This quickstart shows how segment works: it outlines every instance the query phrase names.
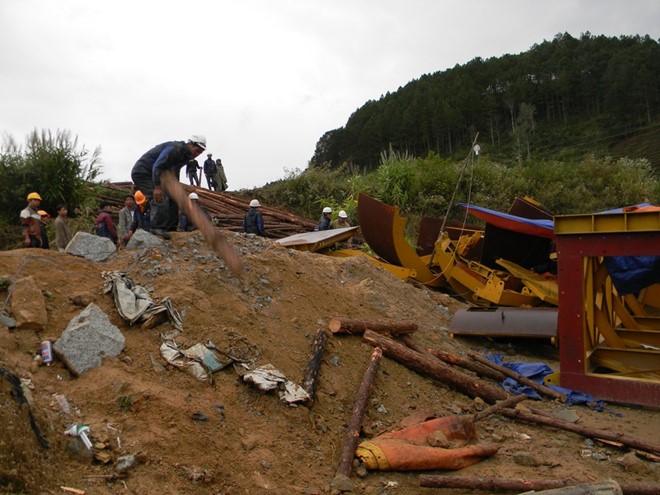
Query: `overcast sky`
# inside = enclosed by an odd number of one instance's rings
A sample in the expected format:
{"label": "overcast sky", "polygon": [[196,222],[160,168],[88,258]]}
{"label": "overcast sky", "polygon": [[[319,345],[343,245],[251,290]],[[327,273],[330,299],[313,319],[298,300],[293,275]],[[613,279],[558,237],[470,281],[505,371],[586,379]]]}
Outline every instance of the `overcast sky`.
{"label": "overcast sky", "polygon": [[643,34],[660,39],[660,0],[322,0],[148,0],[0,0],[0,132],[11,135],[21,145],[32,129],[67,130],[89,149],[101,146],[102,178],[128,182],[132,165],[147,149],[167,140],[185,140],[192,134],[204,134],[215,157],[223,159],[230,189],[253,188],[284,177],[286,170],[306,167],[320,135],[344,125],[351,114],[370,99],[375,100],[424,74],[442,71],[473,59],[520,53],[565,31],[577,38],[583,32],[613,36]]}

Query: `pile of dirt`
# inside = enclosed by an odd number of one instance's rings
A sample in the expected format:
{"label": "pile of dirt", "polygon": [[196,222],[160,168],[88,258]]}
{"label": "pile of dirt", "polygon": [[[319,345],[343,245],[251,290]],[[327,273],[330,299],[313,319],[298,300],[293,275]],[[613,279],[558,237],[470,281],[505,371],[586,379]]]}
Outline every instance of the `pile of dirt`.
{"label": "pile of dirt", "polygon": [[[420,326],[413,338],[423,348],[434,347],[462,355],[471,350],[503,352],[510,361],[543,361],[558,370],[556,350],[548,343],[516,343],[451,339],[446,332],[453,313],[463,304],[447,296],[405,283],[363,259],[330,257],[281,248],[266,238],[227,233],[246,266],[243,275],[234,277],[206,245],[199,233],[173,233],[172,240],[161,248],[139,251],[124,250],[103,264],[52,251],[20,250],[0,252],[0,278],[34,277],[45,297],[49,323],[45,331],[0,329],[0,368],[22,379],[31,405],[22,404],[9,379],[0,375],[0,493],[63,493],[61,486],[73,487],[91,494],[330,494],[358,388],[373,350],[357,336],[329,336],[313,408],[293,407],[279,400],[277,393],[264,393],[239,378],[245,367],[270,364],[296,383],[302,382],[314,336],[333,316],[414,320]],[[501,445],[497,455],[453,474],[503,477],[635,481],[660,484],[660,471],[655,464],[619,448],[603,445],[573,434],[492,415],[476,425],[481,440]],[[219,349],[239,360],[214,374],[210,384],[166,363],[159,352],[163,334],[172,329],[168,323],[149,329],[128,326],[118,314],[112,296],[103,292],[103,271],[120,271],[150,291],[155,301],[168,297],[183,316],[183,333],[176,339],[180,349],[211,341]],[[384,430],[413,413],[431,408],[438,416],[469,414],[481,409],[481,403],[419,375],[388,358],[382,358],[363,424],[363,435]],[[74,378],[60,361],[41,367],[34,359],[43,338],[57,339],[68,324],[91,301],[101,307],[126,338],[126,348],[118,358],[105,358],[101,367]],[[608,405],[609,412],[596,412],[581,406],[564,406],[544,400],[533,405],[554,414],[561,409],[573,411],[580,423],[645,439],[658,439],[660,416],[655,410]],[[419,487],[418,472],[368,472],[353,475],[354,493],[409,495],[437,491]],[[90,459],[77,440],[62,434],[73,423],[89,425],[92,439],[108,458],[108,464]],[[135,463],[122,476],[116,476],[120,456],[135,455]],[[39,443],[37,429],[49,443],[47,450]],[[468,490],[445,490],[449,493],[480,493]],[[62,396],[68,401],[69,412],[62,408]],[[34,428],[30,425],[29,411],[35,417]]]}

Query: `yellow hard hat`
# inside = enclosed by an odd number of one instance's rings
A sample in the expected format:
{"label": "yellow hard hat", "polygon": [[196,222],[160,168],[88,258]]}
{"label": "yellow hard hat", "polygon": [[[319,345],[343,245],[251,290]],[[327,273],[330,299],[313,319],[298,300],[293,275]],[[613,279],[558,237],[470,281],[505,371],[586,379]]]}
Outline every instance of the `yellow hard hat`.
{"label": "yellow hard hat", "polygon": [[50,217],[49,213],[44,210],[39,210],[38,213],[40,216],[50,218]]}
{"label": "yellow hard hat", "polygon": [[35,192],[31,192],[33,193],[28,194],[27,199],[29,201],[34,199],[38,200],[42,200],[41,196],[37,193]]}

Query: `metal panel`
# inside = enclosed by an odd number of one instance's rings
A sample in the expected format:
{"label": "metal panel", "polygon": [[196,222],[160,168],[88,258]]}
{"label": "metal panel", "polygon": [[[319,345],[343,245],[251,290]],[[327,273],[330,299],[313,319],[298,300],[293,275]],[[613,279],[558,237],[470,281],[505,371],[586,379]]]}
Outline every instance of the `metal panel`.
{"label": "metal panel", "polygon": [[[555,218],[555,226],[559,273],[559,304],[558,325],[560,344],[561,385],[566,387],[586,392],[599,398],[620,402],[660,407],[660,382],[644,380],[601,373],[593,374],[588,361],[589,353],[593,347],[586,341],[587,331],[585,301],[586,290],[589,279],[586,275],[593,272],[585,269],[585,263],[590,259],[596,260],[602,256],[654,256],[660,254],[660,222],[657,212],[618,214],[623,216],[642,215],[638,220],[618,218],[608,214],[612,222],[596,222],[593,215],[584,215]],[[615,226],[625,229],[620,232],[607,232]]]}
{"label": "metal panel", "polygon": [[583,215],[576,215],[556,216],[554,220],[554,229],[555,235],[559,235],[585,233],[608,233],[637,232],[651,232],[660,230],[660,211],[641,211],[643,212],[623,213],[607,213]]}
{"label": "metal panel", "polygon": [[554,340],[557,334],[557,318],[558,312],[557,308],[500,308],[477,308],[459,309],[455,314],[449,327],[449,333],[459,335],[473,335],[497,337],[520,337],[549,339]]}

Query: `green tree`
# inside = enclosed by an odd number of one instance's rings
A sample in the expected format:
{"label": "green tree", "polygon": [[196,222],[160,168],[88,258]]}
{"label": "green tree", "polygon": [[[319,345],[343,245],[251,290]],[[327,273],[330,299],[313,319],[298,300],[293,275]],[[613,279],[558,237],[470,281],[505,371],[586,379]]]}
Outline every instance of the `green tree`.
{"label": "green tree", "polygon": [[19,227],[18,219],[19,211],[25,207],[27,194],[33,191],[38,192],[43,199],[41,207],[52,214],[57,203],[66,203],[71,211],[94,199],[93,181],[100,175],[100,147],[91,153],[83,146],[79,148],[77,136],[73,139],[69,131],[57,131],[53,133],[47,130],[39,132],[35,129],[27,138],[24,148],[17,145],[12,136],[6,136],[0,154],[0,246],[6,248],[14,245]]}

